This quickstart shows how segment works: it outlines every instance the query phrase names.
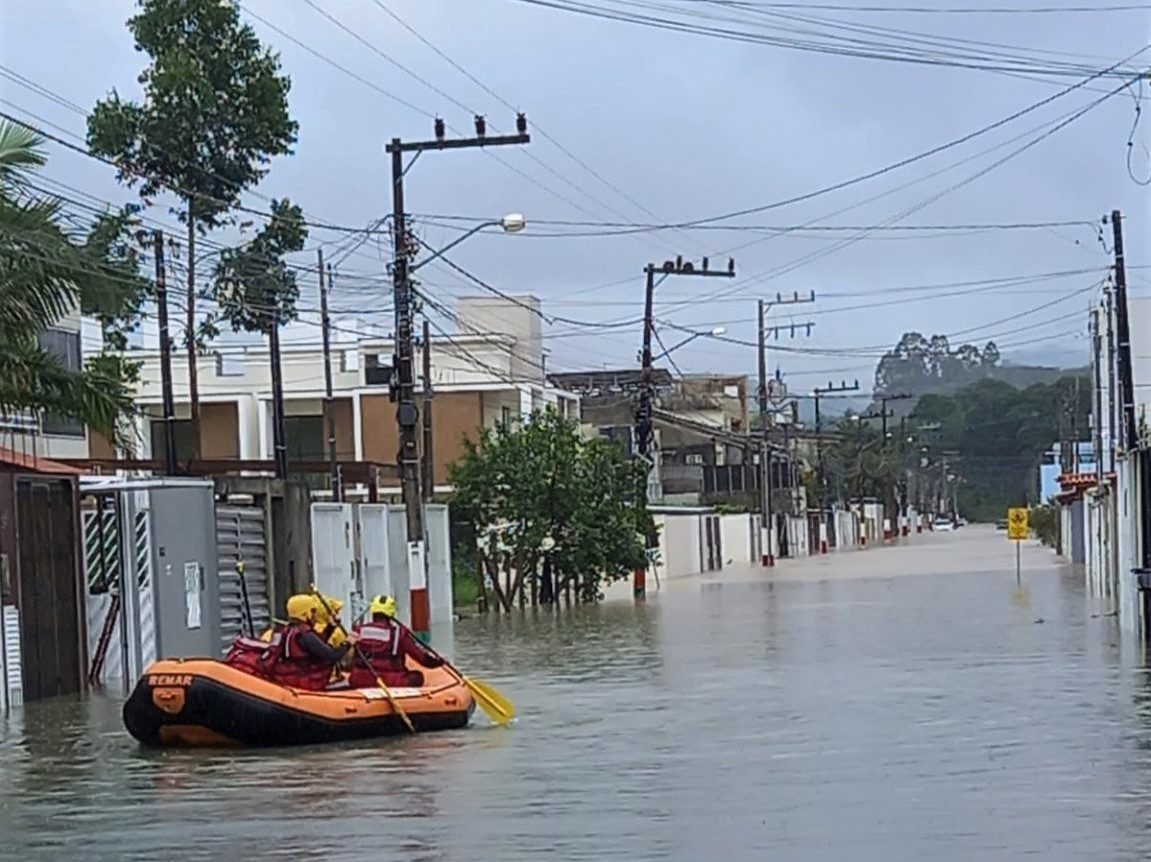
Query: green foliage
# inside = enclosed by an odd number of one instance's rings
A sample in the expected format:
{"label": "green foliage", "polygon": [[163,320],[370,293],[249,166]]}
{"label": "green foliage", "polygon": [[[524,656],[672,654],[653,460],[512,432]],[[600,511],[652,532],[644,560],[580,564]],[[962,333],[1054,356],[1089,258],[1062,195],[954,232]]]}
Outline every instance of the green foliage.
{"label": "green foliage", "polygon": [[223,250],[215,271],[214,290],[222,315],[236,331],[268,333],[275,313],[281,326],[294,318],[296,301],[299,293],[296,272],[286,266],[283,255],[303,249],[307,234],[301,209],[286,200],[272,202],[273,219],[245,246]]}
{"label": "green foliage", "polygon": [[884,501],[890,508],[895,505],[896,489],[902,476],[905,457],[898,447],[898,441],[893,438],[885,441],[879,431],[860,421],[848,418],[839,423],[839,439],[825,447],[825,475],[830,488],[841,492],[837,496],[853,499],[871,497]]}
{"label": "green foliage", "polygon": [[240,21],[238,4],[216,0],[141,0],[139,13],[127,21],[137,49],[147,54],[151,61],[138,78],[143,90],[142,102],[124,101],[115,91],[95,106],[88,120],[88,143],[93,152],[116,160],[123,183],[136,186],[146,201],[163,191],[174,191],[186,204],[179,217],[202,230],[220,226],[243,192],[266,176],[270,157],[289,153],[296,138],[297,124],[289,117],[287,99],[291,80],[281,75],[278,55],[262,47],[251,27]]}
{"label": "green foliage", "polygon": [[994,342],[989,342],[982,350],[970,344],[964,344],[953,350],[946,336],[934,335],[929,339],[917,332],[908,332],[903,335],[897,345],[883,356],[877,365],[874,386],[876,393],[891,393],[904,392],[919,393],[943,390],[967,383],[979,378],[998,363],[1001,354]]}
{"label": "green foliage", "polygon": [[[194,374],[196,351],[219,332],[213,315],[202,324],[197,322],[196,236],[228,223],[244,192],[265,177],[271,157],[290,153],[299,128],[288,112],[289,77],[280,74],[279,56],[262,46],[251,27],[240,20],[239,4],[224,0],[139,0],[140,11],[126,23],[138,49],[151,60],[137,79],[142,89],[142,101],[123,100],[116,91],[95,105],[88,119],[88,149],[117,163],[120,181],[135,187],[146,204],[163,191],[175,194],[184,204],[174,212],[187,226],[186,296],[187,316],[185,339],[189,346],[189,383],[193,420],[198,417],[198,383]],[[199,434],[193,436],[194,455],[199,455]],[[280,295],[294,295],[294,284]]]}
{"label": "green foliage", "polygon": [[81,421],[110,438],[125,443],[125,426],[120,420],[135,411],[129,387],[138,367],[113,351],[89,358],[81,371],[69,371],[38,345],[37,335],[77,311],[97,316],[104,325],[108,349],[119,351],[124,333],[137,325],[147,289],[128,246],[130,212],[100,216],[86,235],[77,236],[62,226],[60,201],[41,195],[24,182],[28,174],[45,163],[41,139],[22,127],[0,122],[0,412],[41,411]]}
{"label": "green foliage", "polygon": [[495,582],[496,599],[508,610],[525,590],[526,578],[535,578],[546,560],[555,580],[540,583],[545,602],[566,586],[573,584],[584,601],[601,597],[600,584],[624,577],[634,568],[647,564],[644,537],[651,528],[650,515],[635,505],[635,491],[645,479],[645,464],[626,459],[617,445],[603,439],[582,437],[577,422],[564,419],[551,409],[534,415],[525,423],[508,423],[486,430],[479,445],[467,440],[464,454],[451,470],[453,518],[469,522],[479,538],[477,550],[482,565]]}
{"label": "green foliage", "polygon": [[1029,513],[1029,524],[1031,532],[1045,545],[1049,547],[1055,547],[1058,541],[1059,525],[1059,515],[1057,507],[1050,504],[1031,506]]}
{"label": "green foliage", "polygon": [[961,512],[973,520],[992,521],[1002,518],[1006,508],[1021,499],[1034,499],[1037,468],[1042,455],[1071,427],[1070,421],[1061,426],[1063,417],[1072,417],[1080,439],[1087,439],[1092,388],[1089,381],[1080,379],[1077,391],[1075,377],[1067,376],[1052,384],[1036,384],[1020,390],[998,380],[981,380],[950,395],[924,395],[911,415],[916,425],[939,425],[925,436],[933,453],[950,452],[948,466],[960,479],[958,494]]}

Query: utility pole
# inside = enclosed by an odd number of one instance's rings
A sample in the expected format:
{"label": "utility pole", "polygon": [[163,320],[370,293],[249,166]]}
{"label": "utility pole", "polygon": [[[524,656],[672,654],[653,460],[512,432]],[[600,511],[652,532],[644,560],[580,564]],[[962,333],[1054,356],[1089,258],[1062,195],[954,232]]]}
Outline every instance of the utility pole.
{"label": "utility pole", "polygon": [[154,236],[154,245],[156,280],[155,301],[157,305],[157,311],[161,373],[164,444],[164,474],[171,476],[177,473],[177,463],[175,439],[175,413],[172,385],[171,352],[166,285],[166,276],[164,254],[164,232],[157,230]]}
{"label": "utility pole", "polygon": [[825,467],[823,454],[820,403],[821,397],[828,394],[850,392],[859,390],[859,384],[857,379],[850,387],[843,380],[839,385],[835,385],[829,381],[827,387],[814,387],[816,437],[817,455],[817,486],[820,498],[819,503],[821,509],[826,508],[825,478]]}
{"label": "utility pole", "polygon": [[477,115],[474,120],[475,136],[470,138],[445,139],[445,123],[438,117],[434,123],[434,139],[414,142],[393,138],[384,148],[391,157],[394,253],[392,269],[395,316],[395,356],[393,364],[396,376],[395,397],[397,404],[396,416],[400,441],[397,463],[406,515],[406,530],[411,601],[411,627],[419,635],[426,638],[429,627],[429,613],[422,501],[420,491],[420,462],[416,436],[419,414],[415,399],[414,379],[412,286],[409,278],[408,237],[405,219],[403,180],[405,174],[404,153],[415,153],[417,158],[425,151],[527,144],[529,140],[526,117],[521,112],[516,119],[516,135],[488,136],[484,117]]}
{"label": "utility pole", "polygon": [[1102,339],[1100,322],[1101,308],[1097,306],[1092,309],[1091,322],[1091,329],[1093,352],[1093,381],[1094,385],[1093,416],[1093,444],[1097,487],[1102,486],[1104,470],[1102,447],[1102,380],[1100,363],[1102,350]]}
{"label": "utility pole", "polygon": [[1127,301],[1125,267],[1122,226],[1122,216],[1120,210],[1113,210],[1110,216],[1113,233],[1116,326],[1117,332],[1118,369],[1121,403],[1122,432],[1120,436],[1124,453],[1130,452],[1137,446],[1138,442],[1135,414],[1131,354],[1131,343]]}
{"label": "utility pole", "polygon": [[269,321],[269,340],[272,394],[273,428],[273,438],[275,473],[277,479],[286,479],[288,472],[284,410],[280,339],[279,335],[280,321],[278,303],[273,299],[272,307],[268,313]]}
{"label": "utility pole", "polygon": [[1108,385],[1108,453],[1109,457],[1108,471],[1114,473],[1115,469],[1115,444],[1117,432],[1116,405],[1115,354],[1113,316],[1113,300],[1111,286],[1107,285],[1105,289],[1105,300],[1107,323]]}
{"label": "utility pole", "polygon": [[[815,298],[814,292],[802,299],[796,291],[792,298],[783,298],[778,292],[774,302],[758,300],[758,369],[759,373],[758,402],[761,424],[761,462],[762,468],[761,491],[761,515],[763,519],[763,538],[762,563],[766,566],[773,566],[775,561],[774,520],[772,501],[774,461],[769,437],[772,424],[769,411],[769,386],[765,318],[772,305],[784,305],[814,302]],[[813,324],[808,322],[799,325],[809,335]],[[796,326],[793,322],[790,326],[791,336],[795,336]],[[773,331],[778,339],[779,327],[775,327]]]}
{"label": "utility pole", "polygon": [[[693,263],[678,256],[675,260],[667,260],[660,267],[650,263],[644,268],[645,278],[645,304],[642,341],[640,389],[635,418],[635,436],[638,455],[649,462],[649,469],[658,469],[658,464],[651,456],[653,437],[653,424],[652,417],[654,395],[651,341],[654,325],[653,306],[657,272],[663,275],[659,283],[670,276],[720,277],[735,278],[735,260],[729,257],[727,270],[710,270],[708,258],[703,258],[701,268],[697,270]],[[633,573],[633,597],[642,601],[646,596],[646,561],[644,567],[637,567]],[[639,503],[646,511],[647,501],[647,485],[646,480],[639,492]],[[647,542],[648,556],[655,545],[656,537],[650,533]]]}
{"label": "utility pole", "polygon": [[328,294],[332,279],[330,269],[326,282],[322,248],[317,250],[318,270],[322,325],[322,336],[325,390],[323,406],[324,420],[327,431],[327,438],[330,475],[330,485],[333,502],[341,502],[342,498],[341,480],[338,462],[335,424],[331,359],[331,324],[328,300]]}
{"label": "utility pole", "polygon": [[432,405],[433,399],[433,391],[431,379],[431,347],[429,323],[425,317],[422,330],[423,417],[423,490],[425,500],[431,502],[434,497],[433,423]]}
{"label": "utility pole", "polygon": [[888,427],[887,420],[894,414],[888,412],[887,407],[888,402],[899,400],[906,400],[914,397],[909,393],[898,393],[900,394],[882,395],[877,398],[881,404],[882,432],[883,440],[885,446],[888,433]]}

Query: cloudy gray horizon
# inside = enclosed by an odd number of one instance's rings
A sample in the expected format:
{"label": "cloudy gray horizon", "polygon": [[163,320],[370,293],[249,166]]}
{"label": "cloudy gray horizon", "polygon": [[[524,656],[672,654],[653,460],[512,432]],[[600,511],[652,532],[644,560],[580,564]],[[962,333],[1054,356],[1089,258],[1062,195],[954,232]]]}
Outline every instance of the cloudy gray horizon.
{"label": "cloudy gray horizon", "polygon": [[[1150,167],[1148,117],[1135,130],[1129,173],[1127,141],[1146,82],[1116,95],[996,167],[995,163],[1122,82],[1105,77],[963,145],[843,190],[734,220],[730,224],[783,227],[951,225],[1081,222],[1061,228],[931,232],[659,230],[612,236],[548,236],[555,233],[603,233],[602,223],[681,223],[796,197],[886,166],[986,126],[1078,82],[1079,76],[1026,78],[986,71],[837,56],[652,29],[509,0],[312,0],[335,21],[303,2],[244,0],[242,13],[292,78],[291,109],[301,128],[294,155],[275,160],[258,194],[292,198],[316,221],[362,227],[390,211],[385,140],[431,138],[433,116],[470,135],[473,110],[486,115],[493,131],[514,126],[512,105],[526,112],[533,137],[528,147],[426,153],[406,177],[407,210],[415,214],[487,217],[522,211],[530,226],[522,235],[480,234],[448,255],[455,264],[502,291],[540,296],[545,316],[598,322],[635,320],[642,311],[644,265],[676,256],[724,267],[729,251],[736,258],[737,279],[670,279],[657,290],[656,314],[666,343],[680,342],[688,331],[724,326],[726,342],[701,337],[674,354],[683,372],[755,373],[754,339],[756,298],[816,292],[816,303],[773,309],[772,324],[815,323],[809,338],[782,336],[771,357],[796,392],[832,377],[870,383],[877,356],[909,329],[981,344],[994,337],[1009,360],[1083,365],[1087,359],[1087,313],[1112,260],[1097,236],[1101,216],[1117,208],[1124,212],[1130,288],[1137,296],[1151,293],[1146,247]],[[86,110],[114,88],[126,99],[140,96],[136,77],[145,64],[124,24],[136,6],[127,0],[41,2],[6,0],[0,15],[1,64]],[[932,14],[811,11],[812,17],[1001,45],[1003,53],[1042,52],[1048,60],[1106,68],[1146,47],[1151,35],[1151,10],[1085,14]],[[549,368],[563,371],[634,366],[641,327],[588,329],[557,322],[548,328]],[[335,306],[368,313],[391,304],[382,265],[389,249],[373,239],[342,261]],[[133,200],[109,168],[53,144],[44,176],[105,201]],[[84,116],[8,80],[0,80],[5,112],[84,136]],[[434,263],[422,273],[425,290],[444,303],[480,289],[457,272]],[[729,4],[599,2],[652,15],[654,6],[754,18]],[[449,242],[459,230],[417,219],[419,234],[434,248]],[[336,259],[348,238],[313,230],[308,248],[323,243]],[[913,4],[884,0],[888,6],[972,7],[1016,4],[951,0]],[[393,18],[388,9],[483,85],[483,89]],[[1148,50],[1130,64],[1145,69],[1151,62]],[[150,215],[176,225],[159,207]],[[1069,5],[1031,0],[1029,7]]]}

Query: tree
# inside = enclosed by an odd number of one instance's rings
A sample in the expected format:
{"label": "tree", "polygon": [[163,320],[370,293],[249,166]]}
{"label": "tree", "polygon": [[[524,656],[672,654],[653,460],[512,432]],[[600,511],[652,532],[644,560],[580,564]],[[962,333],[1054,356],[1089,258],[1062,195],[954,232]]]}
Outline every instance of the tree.
{"label": "tree", "polygon": [[288,153],[296,138],[297,126],[288,113],[289,78],[280,74],[279,56],[261,45],[251,27],[241,22],[237,4],[215,0],[140,0],[140,12],[126,22],[138,48],[152,60],[139,77],[144,99],[139,103],[122,100],[116,91],[95,106],[88,120],[88,144],[92,151],[116,161],[121,181],[137,188],[146,202],[164,190],[174,193],[184,204],[176,213],[187,227],[187,341],[194,458],[201,453],[197,372],[196,237],[225,224],[244,192],[265,177],[271,157]]}
{"label": "tree", "polygon": [[917,332],[906,332],[894,348],[886,352],[877,364],[875,376],[875,390],[879,393],[908,392],[914,394],[951,391],[998,370],[999,352],[994,342],[989,342],[982,351],[975,345],[963,344],[953,349],[945,335],[933,335],[929,339]]}
{"label": "tree", "polygon": [[619,445],[600,438],[584,438],[577,422],[562,418],[552,409],[533,414],[526,423],[503,423],[485,431],[479,443],[465,441],[465,453],[450,471],[455,491],[452,501],[456,519],[470,524],[476,537],[476,560],[490,579],[498,601],[506,611],[526,596],[526,584],[539,577],[541,600],[546,603],[570,585],[584,601],[601,598],[601,584],[625,577],[636,568],[646,565],[645,537],[651,525],[648,513],[635,504],[635,491],[647,470],[643,462],[627,459]]}
{"label": "tree", "polygon": [[1066,376],[1051,384],[1036,384],[1020,389],[1000,380],[982,379],[951,394],[925,394],[917,404],[911,418],[916,425],[932,427],[923,440],[930,444],[932,464],[940,465],[945,461],[960,480],[958,494],[961,511],[976,520],[998,520],[1006,507],[1034,497],[1036,470],[1044,453],[1066,436],[1070,438],[1073,427],[1079,440],[1088,439],[1092,389],[1087,379]]}
{"label": "tree", "polygon": [[[26,181],[27,175],[44,164],[43,141],[31,131],[14,124],[0,122],[0,413],[39,411],[80,421],[116,442],[129,443],[122,419],[135,410],[130,390],[138,366],[119,354],[125,344],[117,337],[137,325],[148,282],[139,276],[135,258],[125,240],[131,221],[131,212],[100,216],[85,237],[75,236],[63,227],[61,201],[38,193]],[[56,357],[39,346],[38,335],[78,311],[99,317],[107,337],[104,353],[88,358],[79,370],[66,369]]]}
{"label": "tree", "polygon": [[273,321],[283,325],[295,318],[298,289],[296,273],[285,264],[284,255],[303,249],[307,234],[301,209],[286,200],[271,202],[272,218],[251,242],[239,247],[224,250],[216,266],[214,278],[214,293],[222,315],[235,330],[268,334]]}

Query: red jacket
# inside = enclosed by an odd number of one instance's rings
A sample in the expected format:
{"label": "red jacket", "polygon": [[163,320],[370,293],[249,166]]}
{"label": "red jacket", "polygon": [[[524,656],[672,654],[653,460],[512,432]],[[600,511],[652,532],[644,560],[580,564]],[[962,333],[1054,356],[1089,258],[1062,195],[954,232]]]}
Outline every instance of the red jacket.
{"label": "red jacket", "polygon": [[[333,650],[321,641],[309,623],[294,621],[284,629],[275,662],[272,666],[270,675],[273,681],[281,684],[309,690],[324,690],[328,683],[335,663],[347,649]],[[311,642],[308,646],[303,643],[304,638]]]}
{"label": "red jacket", "polygon": [[351,672],[349,683],[354,688],[374,687],[377,683],[372,669],[379,674],[386,684],[401,686],[409,684],[405,660],[407,656],[418,664],[430,668],[439,667],[443,662],[423,646],[407,628],[393,621],[374,621],[357,625],[353,628],[360,638],[358,644],[360,654],[372,664],[370,669],[358,656]]}

